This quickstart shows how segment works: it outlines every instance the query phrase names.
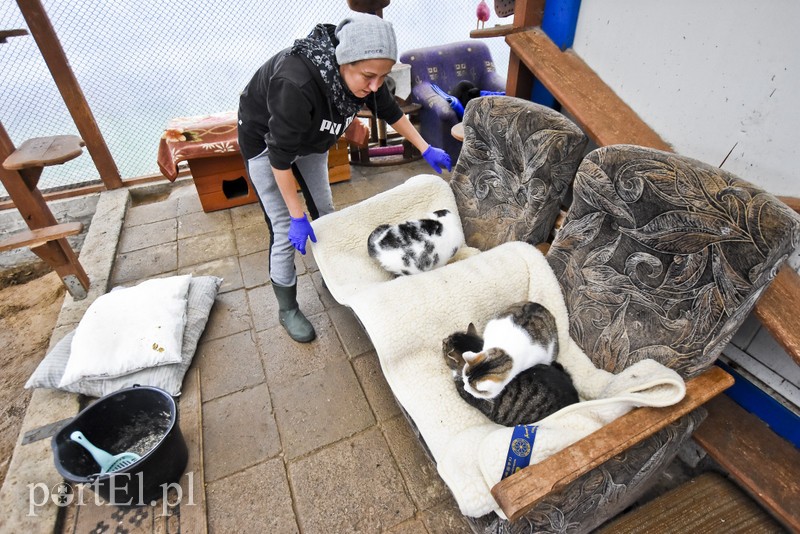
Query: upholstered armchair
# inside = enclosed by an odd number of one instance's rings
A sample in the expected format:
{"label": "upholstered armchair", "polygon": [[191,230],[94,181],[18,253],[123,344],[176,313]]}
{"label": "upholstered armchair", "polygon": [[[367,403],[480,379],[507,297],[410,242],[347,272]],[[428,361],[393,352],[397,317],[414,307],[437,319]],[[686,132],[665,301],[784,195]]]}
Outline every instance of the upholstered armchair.
{"label": "upholstered armchair", "polygon": [[[582,161],[575,179],[573,203],[546,256],[558,280],[568,311],[571,337],[598,367],[616,374],[646,357],[660,362],[687,378],[687,391],[708,387],[694,387],[716,370],[709,369],[790,253],[800,244],[800,221],[795,213],[771,195],[725,171],[682,156],[635,146],[619,145],[596,149]],[[473,521],[476,530],[483,532],[588,532],[622,511],[642,495],[705,416],[700,407],[576,479],[549,493],[512,524],[493,515]],[[588,436],[564,452],[564,458],[580,458],[578,451],[609,446]],[[492,489],[495,496],[501,502],[515,491],[513,476]],[[551,465],[531,466],[526,476],[534,480]],[[630,429],[633,436],[644,431],[642,427]]]}
{"label": "upholstered armchair", "polygon": [[[724,171],[678,155],[627,145],[603,147],[580,159],[587,140],[575,126],[552,110],[510,97],[486,97],[470,102],[464,115],[464,148],[449,184],[437,176],[420,175],[391,190],[313,222],[318,241],[311,248],[333,298],[352,309],[374,344],[386,381],[476,533],[589,532],[630,506],[652,485],[704,417],[703,403],[733,383],[731,377],[712,364],[790,252],[800,244],[800,220],[774,197]],[[465,404],[452,387],[452,376],[441,355],[441,339],[470,322],[479,325],[509,303],[530,299],[548,306],[557,318],[561,363],[570,370],[587,370],[613,382],[624,376],[651,384],[653,375],[642,368],[686,379],[683,399],[632,410],[575,439],[552,447],[572,426],[558,426],[565,416],[617,399],[580,394],[585,401],[537,422],[538,434],[530,455],[544,455],[502,481],[493,469],[504,464],[511,429],[499,428]],[[367,235],[379,224],[401,222],[441,208],[458,210],[471,253],[429,273],[395,278],[376,266],[366,252]],[[573,175],[573,202],[545,257],[532,246],[549,236],[555,212]],[[657,397],[663,385],[656,384],[649,392]]]}
{"label": "upholstered armchair", "polygon": [[487,250],[507,241],[523,241],[535,245],[547,241],[589,139],[576,125],[554,110],[519,98],[491,96],[469,101],[464,116],[465,142],[451,178],[450,185],[455,197],[467,244],[481,250]]}
{"label": "upholstered armchair", "polygon": [[435,84],[448,93],[461,81],[471,82],[481,90],[490,91],[505,91],[505,80],[497,73],[489,50],[486,44],[479,41],[463,41],[435,47],[414,49],[404,52],[400,57],[400,62],[411,65],[412,90],[410,101],[422,105],[419,115],[421,135],[431,144],[444,149],[451,157],[454,162],[458,157],[461,145],[450,133],[452,126],[459,122],[457,115],[443,98],[435,93],[431,84]]}

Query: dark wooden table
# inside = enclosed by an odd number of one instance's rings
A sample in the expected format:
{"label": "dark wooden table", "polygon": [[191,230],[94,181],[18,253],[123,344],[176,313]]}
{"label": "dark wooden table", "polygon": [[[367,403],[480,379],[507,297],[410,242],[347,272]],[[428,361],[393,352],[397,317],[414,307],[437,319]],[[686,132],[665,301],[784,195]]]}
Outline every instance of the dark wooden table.
{"label": "dark wooden table", "polygon": [[[422,156],[413,145],[398,134],[387,134],[386,122],[380,118],[376,118],[372,112],[366,107],[357,113],[358,118],[370,120],[370,142],[367,148],[350,145],[350,163],[354,165],[373,166],[395,165],[417,160]],[[418,115],[421,105],[416,103],[399,103],[401,111],[408,116],[412,124],[416,124]],[[395,142],[399,139],[403,140],[399,143]]]}

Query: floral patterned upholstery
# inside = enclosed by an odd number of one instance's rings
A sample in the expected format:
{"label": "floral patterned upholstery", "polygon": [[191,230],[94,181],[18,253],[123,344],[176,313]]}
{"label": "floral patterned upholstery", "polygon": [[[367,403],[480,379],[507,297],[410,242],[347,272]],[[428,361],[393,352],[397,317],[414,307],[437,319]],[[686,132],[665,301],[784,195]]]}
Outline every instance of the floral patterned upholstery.
{"label": "floral patterned upholstery", "polygon": [[601,148],[592,152],[582,161],[575,179],[573,201],[565,221],[547,256],[562,286],[570,317],[570,334],[598,366],[614,373],[643,358],[653,358],[687,377],[695,376],[710,366],[740,326],[779,267],[800,242],[800,222],[796,214],[776,198],[725,171],[685,157],[641,147],[620,145]]}
{"label": "floral patterned upholstery", "polygon": [[583,155],[588,140],[580,129],[558,112],[525,100],[511,97],[494,96],[475,99],[468,103],[464,117],[464,146],[454,169],[450,184],[457,202],[467,244],[483,251],[505,242],[516,240],[536,244],[546,241]]}

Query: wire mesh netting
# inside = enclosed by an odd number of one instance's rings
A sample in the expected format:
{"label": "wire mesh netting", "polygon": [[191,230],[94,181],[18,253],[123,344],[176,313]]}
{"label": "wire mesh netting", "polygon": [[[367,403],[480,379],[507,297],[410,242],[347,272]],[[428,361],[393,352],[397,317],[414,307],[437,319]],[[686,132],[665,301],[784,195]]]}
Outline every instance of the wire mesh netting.
{"label": "wire mesh netting", "polygon": [[[238,94],[256,70],[268,57],[306,35],[317,22],[336,23],[351,13],[345,0],[292,2],[242,0],[238,2],[175,0],[86,0],[79,2],[42,2],[97,123],[123,179],[158,174],[156,159],[159,139],[168,121],[174,117],[210,114],[237,108]],[[29,138],[67,134],[80,135],[32,36],[10,37],[0,48],[0,119],[16,146]],[[469,30],[475,28],[477,0],[460,0],[437,4],[421,0],[395,0],[382,13],[395,27],[400,51],[469,39]],[[41,191],[70,188],[100,181],[98,172],[88,154],[61,165],[46,169],[39,184]],[[28,28],[16,1],[0,0],[0,18],[3,30]],[[506,77],[509,51],[502,38],[486,39],[499,73]],[[487,25],[511,22],[494,16]],[[0,198],[7,194],[0,186]]]}

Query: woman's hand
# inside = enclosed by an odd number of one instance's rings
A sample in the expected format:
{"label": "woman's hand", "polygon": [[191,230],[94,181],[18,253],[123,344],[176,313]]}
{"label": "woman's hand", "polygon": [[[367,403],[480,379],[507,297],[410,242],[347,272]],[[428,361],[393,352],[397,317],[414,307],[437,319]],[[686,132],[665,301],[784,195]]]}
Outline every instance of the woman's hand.
{"label": "woman's hand", "polygon": [[449,171],[451,171],[451,158],[444,150],[431,146],[430,146],[422,153],[423,157],[426,161],[437,173],[441,174],[443,168],[445,168]]}
{"label": "woman's hand", "polygon": [[318,242],[310,223],[307,218],[306,214],[304,213],[302,218],[291,217],[290,227],[288,234],[288,238],[296,250],[305,256],[306,250],[306,241],[310,238],[312,242]]}

